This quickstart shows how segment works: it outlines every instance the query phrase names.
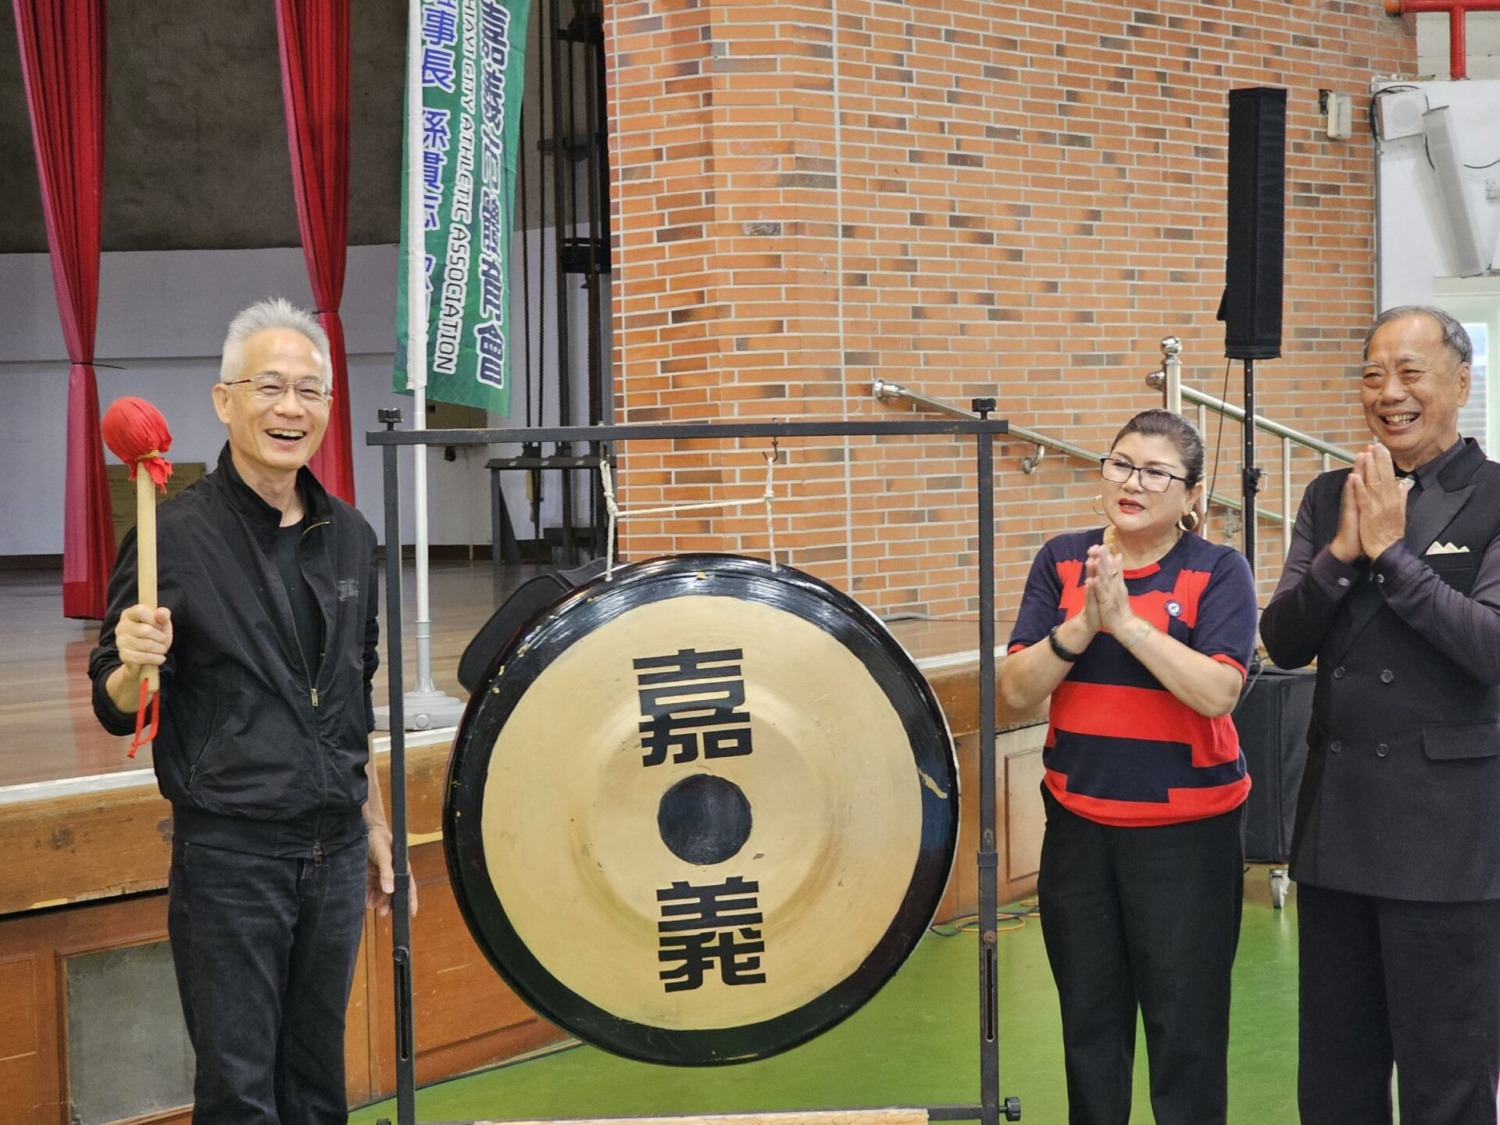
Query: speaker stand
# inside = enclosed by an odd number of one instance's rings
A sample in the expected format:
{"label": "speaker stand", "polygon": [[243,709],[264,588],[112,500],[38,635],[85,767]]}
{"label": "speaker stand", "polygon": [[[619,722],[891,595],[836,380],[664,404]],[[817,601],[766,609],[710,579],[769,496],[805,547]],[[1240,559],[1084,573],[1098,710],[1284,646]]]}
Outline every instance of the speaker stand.
{"label": "speaker stand", "polygon": [[1247,357],[1243,359],[1244,369],[1244,415],[1243,438],[1242,502],[1244,553],[1251,567],[1253,579],[1258,580],[1256,533],[1257,498],[1262,470],[1255,466],[1255,411],[1254,388],[1254,359]]}

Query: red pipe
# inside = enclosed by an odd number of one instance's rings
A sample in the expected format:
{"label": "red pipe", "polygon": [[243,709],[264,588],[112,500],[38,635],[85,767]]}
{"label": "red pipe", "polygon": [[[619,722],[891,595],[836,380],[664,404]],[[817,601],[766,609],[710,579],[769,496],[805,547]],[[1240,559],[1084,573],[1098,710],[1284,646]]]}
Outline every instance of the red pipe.
{"label": "red pipe", "polygon": [[1384,7],[1387,14],[1393,17],[1407,14],[1447,12],[1449,19],[1450,57],[1450,76],[1453,80],[1466,78],[1466,55],[1465,18],[1469,11],[1500,11],[1500,0],[1384,0]]}

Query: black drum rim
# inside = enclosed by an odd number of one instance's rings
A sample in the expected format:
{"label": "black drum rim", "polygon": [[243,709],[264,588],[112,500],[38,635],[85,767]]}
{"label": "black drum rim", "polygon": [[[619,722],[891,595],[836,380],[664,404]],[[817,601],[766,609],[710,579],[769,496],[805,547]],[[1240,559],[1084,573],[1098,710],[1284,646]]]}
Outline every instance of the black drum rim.
{"label": "black drum rim", "polygon": [[[878,619],[850,596],[800,570],[738,555],[693,553],[634,563],[568,592],[513,635],[497,657],[481,688],[473,693],[454,742],[443,812],[445,858],[460,912],[475,941],[502,979],[535,1011],[584,1040],[616,1054],[641,1061],[689,1066],[726,1064],[767,1057],[799,1045],[832,1028],[873,997],[905,961],[937,911],[956,853],[959,796],[956,757],[942,709],[924,675]],[[796,614],[843,644],[865,666],[898,715],[919,772],[944,784],[921,787],[920,842],[911,878],[898,911],[864,961],[844,979],[797,1008],[765,1020],[728,1028],[682,1029],[656,1027],[611,1013],[557,980],[521,938],[508,917],[487,868],[482,832],[489,754],[519,700],[542,673],[579,638],[636,606],[691,594],[744,594],[754,590],[764,602]],[[524,665],[496,675],[523,651]],[[629,601],[609,591],[629,588],[637,600]]]}

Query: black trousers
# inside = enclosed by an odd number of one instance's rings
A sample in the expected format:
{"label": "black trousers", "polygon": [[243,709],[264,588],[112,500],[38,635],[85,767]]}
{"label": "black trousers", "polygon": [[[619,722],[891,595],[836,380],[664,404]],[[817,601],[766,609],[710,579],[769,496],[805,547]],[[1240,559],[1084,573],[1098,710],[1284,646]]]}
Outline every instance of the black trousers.
{"label": "black trousers", "polygon": [[1500,901],[1452,903],[1402,901],[1345,893],[1303,883],[1297,889],[1299,944],[1299,1108],[1303,1125],[1388,1125],[1392,1121],[1391,1076],[1396,1072],[1401,1125],[1495,1125],[1500,1065]]}
{"label": "black trousers", "polygon": [[169,934],[185,1021],[196,1056],[194,1123],[200,1125],[342,1125],[347,1120],[344,1050],[345,1016],[364,919],[367,847],[363,839],[316,860],[270,858],[174,842],[168,916]]}
{"label": "black trousers", "polygon": [[1151,1100],[1157,1125],[1214,1125],[1226,1119],[1231,970],[1239,937],[1243,895],[1243,808],[1204,820],[1160,827],[1126,828],[1104,826],[1067,811],[1043,788],[1047,816],[1039,879],[1039,900],[1044,939],[1061,1004],[1070,1125],[1128,1125],[1138,1009],[1143,1020],[1149,1064]]}

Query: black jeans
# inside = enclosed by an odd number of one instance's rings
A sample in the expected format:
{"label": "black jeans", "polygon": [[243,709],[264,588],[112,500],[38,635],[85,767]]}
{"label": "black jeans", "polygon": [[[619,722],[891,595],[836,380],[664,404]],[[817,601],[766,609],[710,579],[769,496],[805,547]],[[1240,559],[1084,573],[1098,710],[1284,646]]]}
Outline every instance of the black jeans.
{"label": "black jeans", "polygon": [[270,858],[177,841],[173,846],[168,925],[181,1002],[196,1060],[194,1125],[342,1125],[347,1119],[344,1049],[345,1016],[363,924],[367,847],[362,840],[316,859]]}
{"label": "black jeans", "polygon": [[1038,891],[1044,940],[1059,994],[1071,1125],[1128,1125],[1138,1008],[1143,1021],[1149,1062],[1151,1103],[1157,1125],[1212,1125],[1226,1121],[1231,972],[1241,924],[1243,888],[1242,808],[1208,819],[1157,827],[1110,827],[1065,810],[1044,787],[1046,818]]}
{"label": "black jeans", "polygon": [[1388,1125],[1392,1121],[1391,1076],[1396,1069],[1401,1125],[1494,1125],[1500,1072],[1500,901],[1442,903],[1381,899],[1300,883],[1297,890],[1299,952],[1299,1109],[1303,1125]]}

